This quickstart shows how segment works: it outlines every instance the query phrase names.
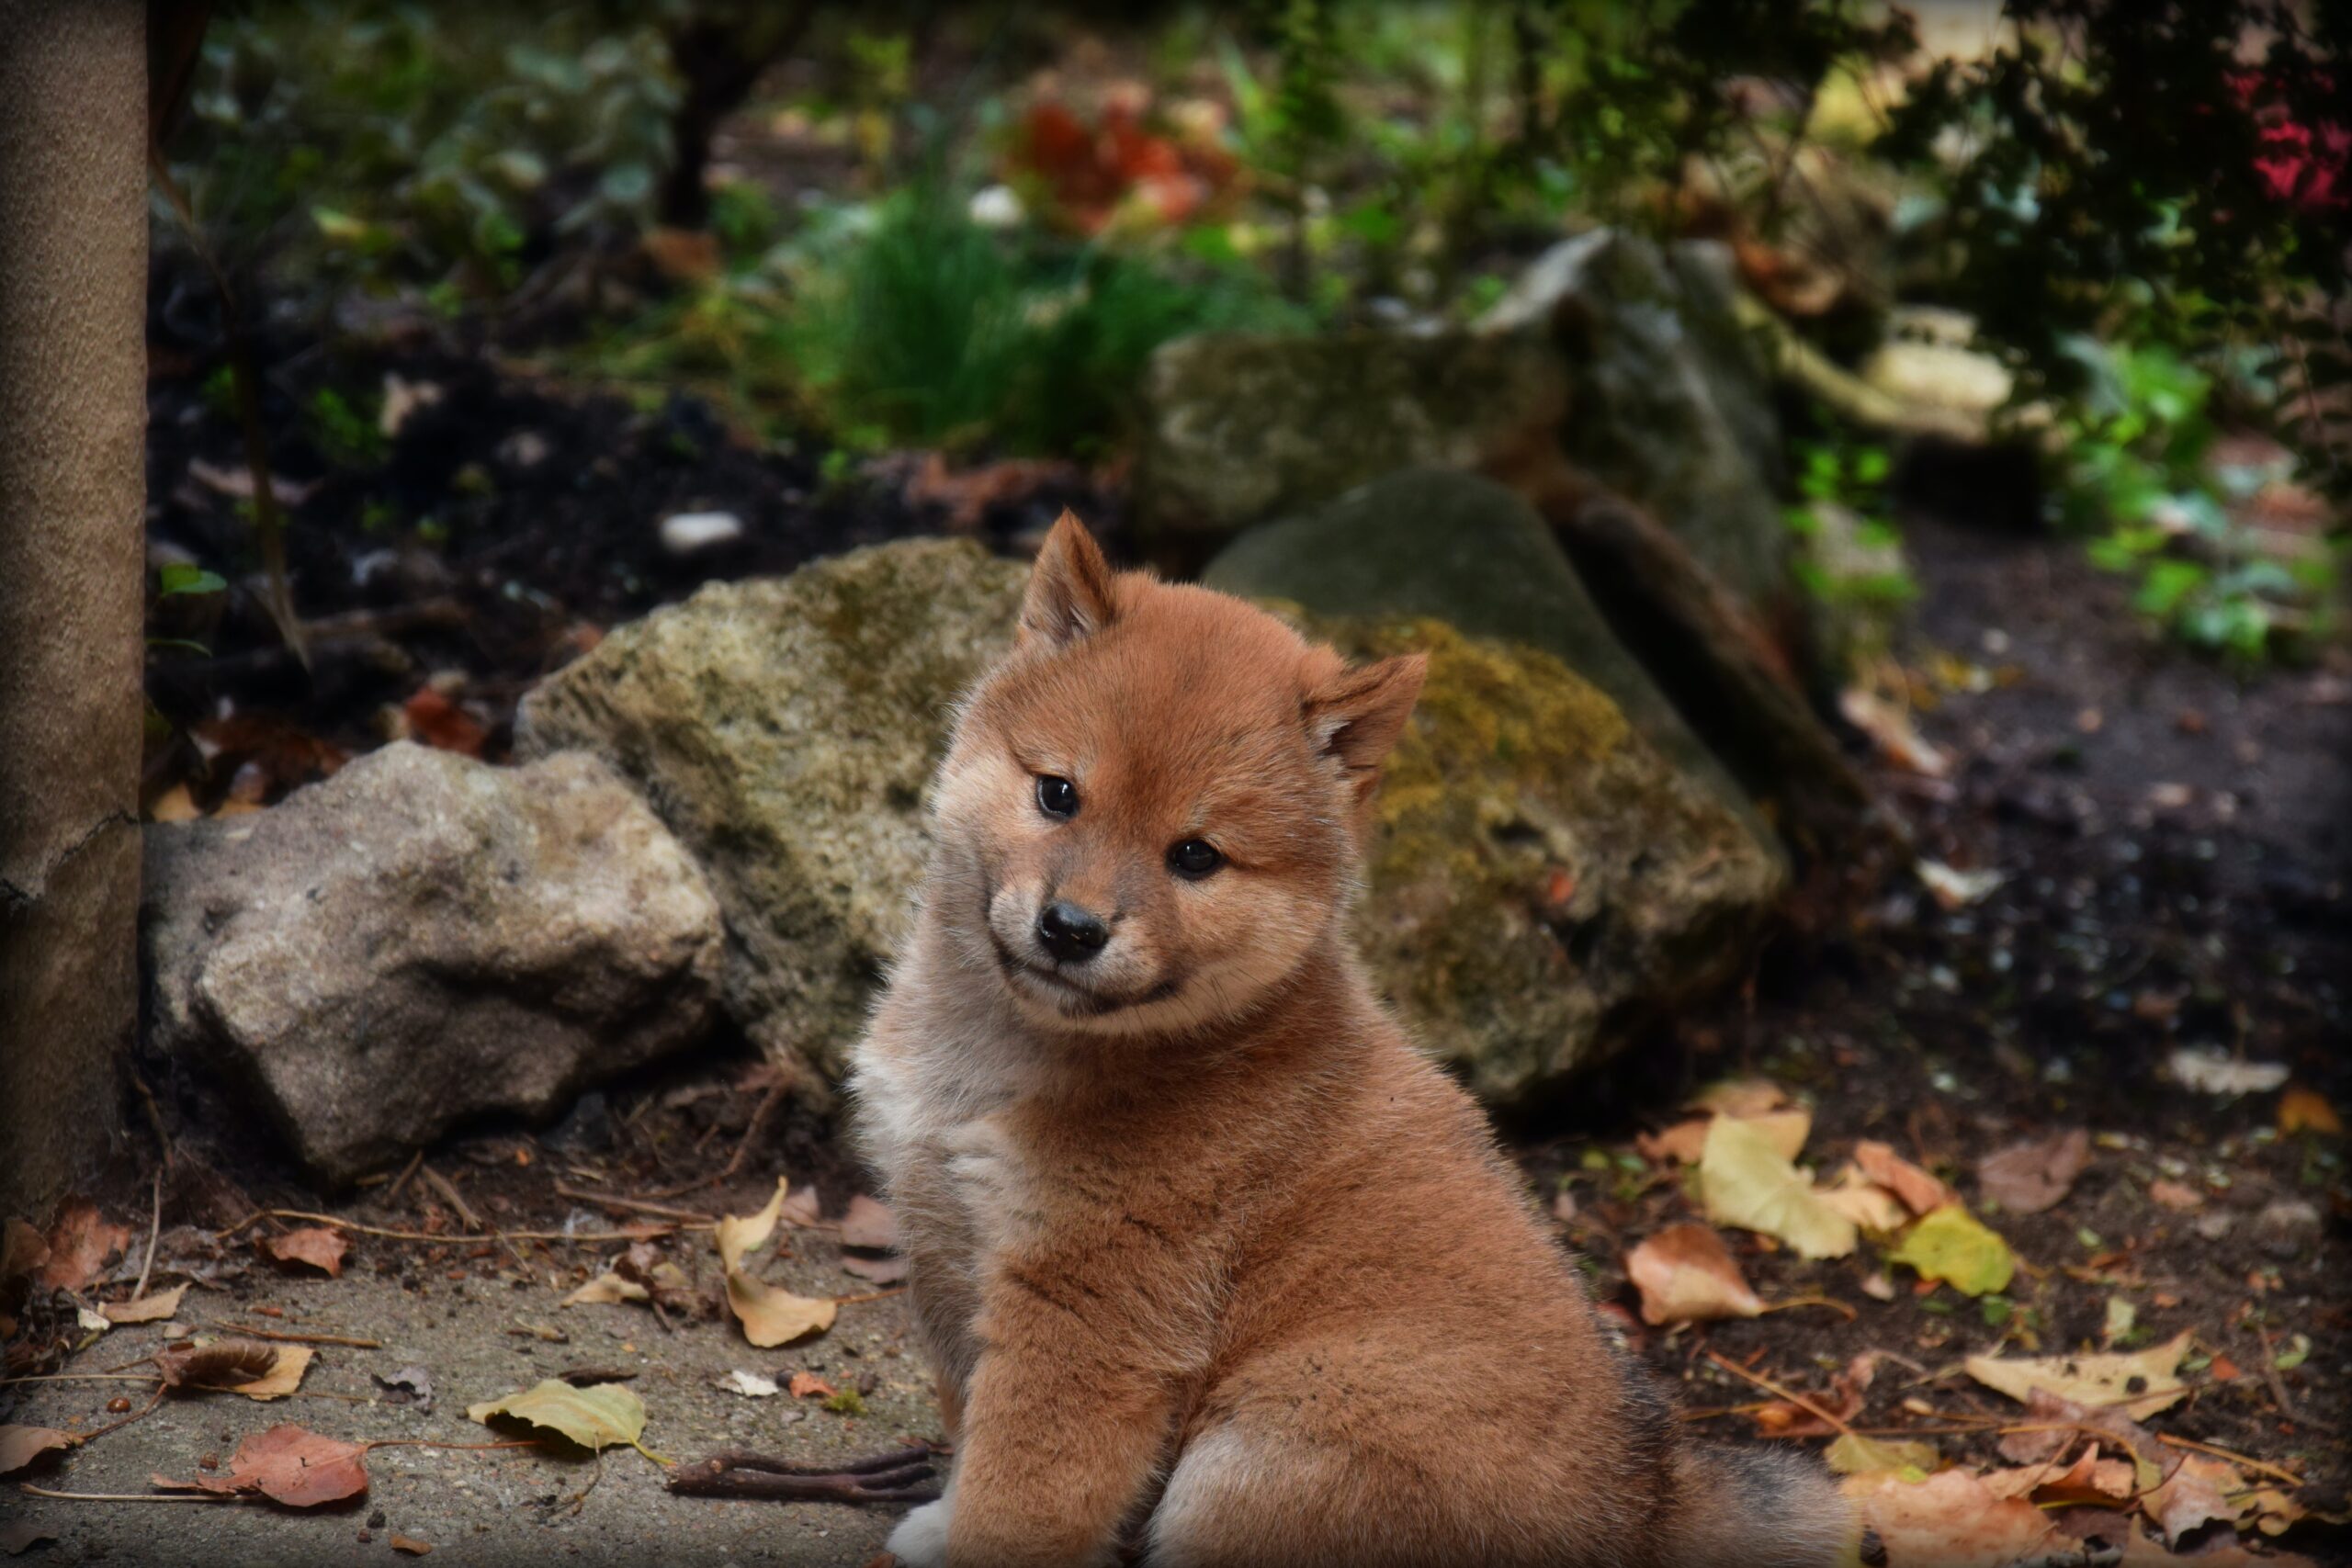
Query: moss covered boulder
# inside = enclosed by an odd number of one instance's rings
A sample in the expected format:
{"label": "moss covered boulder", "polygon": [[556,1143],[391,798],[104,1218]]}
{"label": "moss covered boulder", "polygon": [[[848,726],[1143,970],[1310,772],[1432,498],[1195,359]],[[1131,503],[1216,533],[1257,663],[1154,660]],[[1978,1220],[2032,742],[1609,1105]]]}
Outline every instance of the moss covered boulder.
{"label": "moss covered boulder", "polygon": [[598,753],[635,784],[668,826],[706,864],[729,932],[721,992],[729,1012],[771,1057],[838,1077],[883,966],[908,925],[908,900],[927,854],[923,792],[944,748],[950,702],[1008,647],[1026,570],[966,542],[920,541],[873,547],[810,565],[786,578],[719,584],[610,633],[593,653],[548,679],[525,701],[518,722],[518,750],[527,755],[575,748]]}

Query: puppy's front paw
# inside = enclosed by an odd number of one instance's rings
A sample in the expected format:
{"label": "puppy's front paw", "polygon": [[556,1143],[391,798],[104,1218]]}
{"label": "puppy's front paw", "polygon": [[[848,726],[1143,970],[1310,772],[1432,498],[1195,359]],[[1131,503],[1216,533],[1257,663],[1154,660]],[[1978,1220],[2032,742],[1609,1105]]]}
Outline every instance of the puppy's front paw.
{"label": "puppy's front paw", "polygon": [[945,1568],[952,1499],[944,1497],[915,1508],[894,1529],[885,1546],[904,1568]]}

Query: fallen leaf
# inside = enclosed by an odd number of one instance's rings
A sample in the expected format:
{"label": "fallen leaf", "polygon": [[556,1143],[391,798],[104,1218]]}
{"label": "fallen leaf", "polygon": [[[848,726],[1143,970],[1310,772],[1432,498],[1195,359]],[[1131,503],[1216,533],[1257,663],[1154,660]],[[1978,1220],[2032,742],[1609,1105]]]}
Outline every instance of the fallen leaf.
{"label": "fallen leaf", "polygon": [[310,1347],[278,1346],[271,1370],[264,1376],[251,1381],[229,1385],[230,1391],[258,1401],[266,1402],[294,1393],[315,1353]]}
{"label": "fallen leaf", "polygon": [[716,1386],[722,1391],[754,1398],[774,1397],[782,1391],[774,1379],[759,1373],[735,1368],[717,1381]]}
{"label": "fallen leaf", "polygon": [[650,1292],[646,1286],[610,1270],[577,1288],[559,1304],[567,1307],[587,1304],[605,1304],[650,1301]]}
{"label": "fallen leaf", "polygon": [[166,1291],[140,1297],[126,1302],[102,1303],[100,1310],[109,1321],[118,1325],[141,1324],[170,1318],[176,1311],[189,1285],[183,1283]]}
{"label": "fallen leaf", "polygon": [[1705,1225],[1686,1223],[1669,1226],[1634,1247],[1625,1258],[1626,1275],[1640,1293],[1643,1321],[1654,1325],[1758,1316],[1763,1307],[1718,1235]]}
{"label": "fallen leaf", "polygon": [[2018,1464],[2047,1462],[2083,1436],[2092,1436],[2098,1443],[2133,1461],[2141,1489],[2154,1486],[2178,1462],[2179,1453],[2163,1447],[2149,1431],[2119,1407],[2086,1405],[2035,1387],[2025,1399],[2025,1419],[1999,1438],[1996,1449],[2003,1458]]}
{"label": "fallen leaf", "polygon": [[51,1528],[28,1520],[18,1519],[0,1527],[0,1552],[11,1556],[21,1555],[38,1544],[53,1541],[58,1539]]}
{"label": "fallen leaf", "polygon": [[324,1226],[307,1226],[268,1238],[264,1246],[271,1258],[280,1263],[298,1264],[316,1269],[331,1277],[339,1277],[349,1245],[348,1239],[340,1230]]}
{"label": "fallen leaf", "polygon": [[2164,1207],[2177,1212],[2190,1212],[2201,1208],[2204,1201],[2202,1195],[2195,1190],[2180,1182],[2159,1177],[2150,1182],[2148,1191],[2151,1199]]}
{"label": "fallen leaf", "polygon": [[1910,1265],[1924,1278],[1946,1282],[1973,1298],[2005,1289],[2015,1274],[2015,1258],[2004,1237],[1970,1215],[1963,1207],[1954,1202],[1922,1218],[1900,1241],[1888,1261]]}
{"label": "fallen leaf", "polygon": [[1954,912],[1982,901],[2005,882],[2004,874],[1994,870],[1962,871],[1928,858],[1917,862],[1914,871],[1942,909]]}
{"label": "fallen leaf", "polygon": [[2086,1130],[2075,1128],[2013,1144],[1981,1158],[1976,1170],[1983,1194],[2010,1213],[2030,1214],[2047,1211],[2064,1198],[2089,1160],[2090,1142]]}
{"label": "fallen leaf", "polygon": [[1911,1213],[1893,1192],[1867,1179],[1859,1167],[1849,1163],[1841,1170],[1838,1185],[1820,1190],[1821,1201],[1851,1220],[1865,1232],[1883,1236],[1900,1231],[1912,1218]]}
{"label": "fallen leaf", "polygon": [[1645,1160],[1653,1164],[1678,1163],[1687,1165],[1696,1164],[1702,1156],[1707,1131],[1713,1117],[1695,1117],[1675,1123],[1655,1135],[1645,1133],[1636,1134],[1635,1151]]}
{"label": "fallen leaf", "polygon": [[2177,1404],[2188,1392],[2177,1377],[2178,1365],[2189,1349],[2193,1332],[2185,1330],[2167,1342],[2139,1352],[2020,1359],[1978,1356],[1966,1359],[1965,1369],[1973,1379],[2023,1403],[2036,1389],[2091,1408],[2118,1408],[2137,1422]]}
{"label": "fallen leaf", "polygon": [[34,1273],[47,1262],[50,1249],[47,1240],[31,1224],[19,1217],[6,1220],[4,1242],[0,1242],[0,1280],[12,1280]]}
{"label": "fallen leaf", "polygon": [[202,1477],[188,1485],[210,1492],[255,1491],[289,1507],[311,1507],[364,1495],[369,1486],[364,1459],[368,1444],[325,1438],[294,1424],[282,1424],[243,1439],[232,1458],[228,1477]]}
{"label": "fallen leaf", "polygon": [[1913,1482],[1900,1472],[1879,1472],[1851,1476],[1843,1485],[1844,1494],[1857,1504],[1864,1524],[1878,1536],[1891,1568],[2002,1568],[2031,1558],[2054,1531],[2050,1520],[2031,1504],[1995,1495],[1975,1474],[1955,1468]]}
{"label": "fallen leaf", "polygon": [[394,1532],[389,1539],[388,1543],[392,1551],[405,1555],[419,1556],[427,1554],[435,1550],[432,1544],[423,1540]]}
{"label": "fallen leaf", "polygon": [[430,1413],[435,1400],[435,1389],[429,1371],[422,1366],[408,1366],[389,1375],[372,1374],[372,1379],[385,1393],[387,1404],[413,1404],[422,1413]]}
{"label": "fallen leaf", "polygon": [[2245,1490],[2245,1479],[2236,1468],[2224,1461],[2188,1454],[2172,1475],[2140,1499],[2140,1506],[2171,1544],[2177,1546],[2186,1535],[2217,1519],[2234,1526],[2242,1510],[2228,1498]]}
{"label": "fallen leaf", "polygon": [[717,1243],[723,1269],[731,1273],[739,1269],[743,1257],[765,1245],[777,1225],[789,1187],[787,1179],[779,1176],[774,1193],[765,1208],[748,1217],[723,1215],[717,1228]]}
{"label": "fallen leaf", "polygon": [[788,1382],[788,1392],[795,1398],[815,1397],[827,1398],[833,1396],[837,1391],[831,1383],[815,1373],[805,1370],[793,1373]]}
{"label": "fallen leaf", "polygon": [[2167,1059],[2167,1069],[2176,1081],[2192,1090],[2220,1096],[2268,1092],[2284,1085],[2290,1072],[2288,1065],[2238,1060],[2219,1052],[2185,1047],[2175,1050]]}
{"label": "fallen leaf", "polygon": [[870,1196],[861,1194],[852,1198],[841,1224],[840,1239],[843,1246],[882,1250],[895,1250],[899,1245],[895,1218],[888,1207]]}
{"label": "fallen leaf", "polygon": [[[2044,1462],[1982,1473],[1986,1488],[2000,1496],[2024,1498],[2046,1506],[2107,1506],[2129,1500],[2134,1489],[2134,1467],[2128,1461],[2100,1459],[2096,1444],[2086,1444],[2078,1457],[2069,1464]],[[2073,1434],[2061,1434],[2067,1444],[2073,1441]]]}
{"label": "fallen leaf", "polygon": [[448,695],[430,685],[420,688],[403,704],[401,710],[409,738],[433,748],[479,758],[489,735],[486,727]]}
{"label": "fallen leaf", "polygon": [[616,1445],[628,1445],[660,1461],[641,1442],[645,1420],[645,1408],[637,1395],[623,1385],[608,1383],[581,1388],[552,1377],[522,1393],[469,1405],[468,1418],[487,1425],[492,1416],[507,1416],[559,1433],[574,1443],[592,1451]]}
{"label": "fallen leaf", "polygon": [[727,1298],[751,1345],[764,1348],[784,1345],[831,1326],[837,1313],[837,1303],[827,1298],[805,1298],[777,1287],[766,1285],[738,1269],[726,1276]]}
{"label": "fallen leaf", "polygon": [[188,784],[181,783],[175,784],[153,801],[147,810],[150,821],[165,824],[194,820],[204,815],[195,801]]}
{"label": "fallen leaf", "polygon": [[259,1341],[231,1339],[162,1350],[153,1359],[167,1388],[232,1387],[268,1376],[277,1363],[277,1348]]}
{"label": "fallen leaf", "polygon": [[1700,1089],[1687,1103],[1691,1107],[1721,1115],[1746,1118],[1757,1117],[1788,1103],[1788,1094],[1776,1081],[1758,1077],[1741,1077],[1717,1080]]}
{"label": "fallen leaf", "polygon": [[1864,1139],[1856,1145],[1855,1162],[1871,1180],[1894,1192],[1914,1213],[1924,1215],[1954,1202],[1957,1197],[1946,1184],[1919,1167],[1902,1157],[1888,1144]]}
{"label": "fallen leaf", "polygon": [[2345,1128],[2331,1103],[2318,1092],[2303,1088],[2290,1089],[2281,1098],[2277,1113],[2277,1125],[2283,1135],[2307,1132],[2331,1136],[2341,1136]]}
{"label": "fallen leaf", "polygon": [[0,1476],[12,1474],[30,1464],[42,1453],[69,1448],[75,1442],[72,1436],[61,1430],[40,1427],[10,1425],[0,1427]]}
{"label": "fallen leaf", "polygon": [[1874,742],[1882,757],[1901,770],[1933,778],[1941,778],[1950,772],[1950,761],[1945,754],[1918,733],[1907,707],[1858,687],[1849,687],[1838,694],[1838,709],[1843,717]]}
{"label": "fallen leaf", "polygon": [[1849,1432],[1838,1436],[1826,1450],[1823,1458],[1832,1472],[1841,1475],[1867,1475],[1886,1472],[1909,1472],[1907,1478],[1917,1480],[1934,1472],[1940,1460],[1935,1445],[1922,1441],[1896,1441],[1878,1439]]}
{"label": "fallen leaf", "polygon": [[1785,1240],[1804,1257],[1818,1259],[1846,1256],[1854,1250],[1860,1238],[1854,1221],[1823,1201],[1809,1175],[1798,1169],[1752,1122],[1720,1115],[1710,1127],[1699,1170],[1702,1195],[1708,1218],[1754,1230]]}
{"label": "fallen leaf", "polygon": [[897,1255],[876,1258],[846,1255],[841,1259],[841,1266],[844,1271],[877,1285],[888,1286],[902,1282],[909,1275],[910,1265],[906,1258]]}
{"label": "fallen leaf", "polygon": [[128,1227],[105,1222],[95,1203],[77,1198],[66,1201],[48,1237],[46,1256],[37,1280],[43,1289],[78,1292],[86,1289],[99,1274],[108,1257],[122,1250],[130,1241]]}

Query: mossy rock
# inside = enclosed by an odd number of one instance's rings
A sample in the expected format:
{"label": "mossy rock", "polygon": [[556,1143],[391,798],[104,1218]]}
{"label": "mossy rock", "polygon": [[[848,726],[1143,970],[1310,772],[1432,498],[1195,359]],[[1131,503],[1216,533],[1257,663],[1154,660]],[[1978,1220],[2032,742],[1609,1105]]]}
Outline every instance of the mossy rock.
{"label": "mossy rock", "polygon": [[1353,926],[1375,976],[1420,1043],[1492,1105],[1524,1105],[1606,1057],[1668,1008],[1723,982],[1737,968],[1786,877],[1782,863],[1731,809],[1640,737],[1608,696],[1543,649],[1473,638],[1431,619],[1318,617],[1298,613],[1303,628],[1360,659],[1422,649],[1431,660],[1421,700],[1380,786],[1364,899]]}
{"label": "mossy rock", "polygon": [[1008,649],[1026,569],[962,541],[921,540],[871,547],[809,565],[786,578],[718,584],[610,633],[592,653],[543,682],[522,705],[516,750],[527,756],[570,748],[595,751],[633,782],[675,834],[704,862],[729,931],[722,995],[731,1015],[773,1059],[806,1063],[828,1079],[840,1077],[883,968],[909,925],[909,899],[928,853],[923,795],[945,747],[950,703]]}

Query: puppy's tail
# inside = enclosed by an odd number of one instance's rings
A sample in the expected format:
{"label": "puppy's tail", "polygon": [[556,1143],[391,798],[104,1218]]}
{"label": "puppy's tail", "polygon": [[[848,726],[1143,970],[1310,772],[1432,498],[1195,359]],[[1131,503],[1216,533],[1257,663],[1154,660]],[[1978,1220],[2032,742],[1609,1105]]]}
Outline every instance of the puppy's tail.
{"label": "puppy's tail", "polygon": [[1817,1462],[1800,1453],[1763,1450],[1690,1448],[1676,1455],[1676,1515],[1660,1561],[1671,1568],[1712,1568],[1720,1563],[1744,1568],[1849,1568],[1860,1561],[1861,1529],[1858,1515]]}

